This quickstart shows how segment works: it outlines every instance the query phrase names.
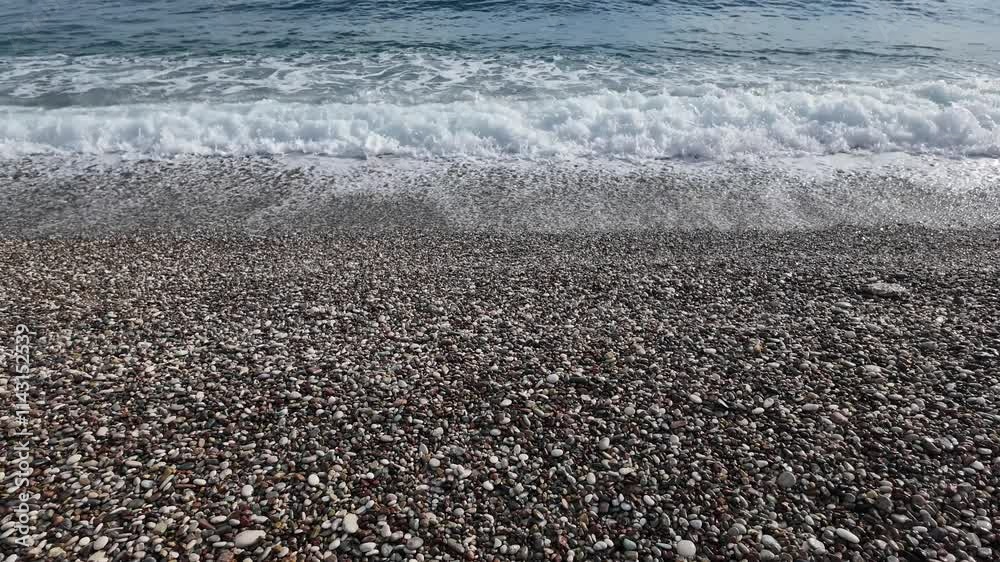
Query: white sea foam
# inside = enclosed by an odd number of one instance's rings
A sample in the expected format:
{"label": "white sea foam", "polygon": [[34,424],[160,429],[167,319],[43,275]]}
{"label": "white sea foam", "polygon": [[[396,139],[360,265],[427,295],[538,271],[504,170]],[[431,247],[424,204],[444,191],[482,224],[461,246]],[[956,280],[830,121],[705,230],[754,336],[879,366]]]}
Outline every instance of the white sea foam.
{"label": "white sea foam", "polygon": [[311,154],[351,158],[392,155],[416,158],[554,159],[595,158],[638,160],[673,158],[724,160],[761,157],[894,152],[951,156],[997,156],[1000,152],[1000,81],[987,72],[958,68],[934,72],[888,67],[802,69],[743,61],[737,63],[643,62],[611,57],[452,56],[410,52],[360,56],[302,55],[256,57],[24,57],[0,60],[0,156],[16,157],[31,154],[113,154],[128,157],[169,157],[178,155]]}
{"label": "white sea foam", "polygon": [[241,103],[175,102],[47,109],[16,106],[0,107],[0,154],[11,157],[33,154],[119,154],[130,156],[285,154],[312,154],[352,158],[391,155],[425,159],[441,158],[570,159],[582,157],[636,160],[675,158],[725,160],[745,157],[818,155],[856,152],[930,154],[949,156],[1000,156],[1000,84],[986,80],[958,83],[935,82],[889,87],[862,84],[800,85],[784,82],[755,89],[725,88],[710,84],[679,86],[654,93],[604,91],[587,95],[533,99],[482,96],[475,100],[426,103],[306,103],[269,100]]}

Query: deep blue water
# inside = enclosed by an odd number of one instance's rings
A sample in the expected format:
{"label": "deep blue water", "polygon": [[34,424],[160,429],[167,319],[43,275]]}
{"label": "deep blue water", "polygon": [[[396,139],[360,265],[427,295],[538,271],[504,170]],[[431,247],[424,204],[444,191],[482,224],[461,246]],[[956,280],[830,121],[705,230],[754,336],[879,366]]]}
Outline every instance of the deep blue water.
{"label": "deep blue water", "polygon": [[1000,4],[992,0],[683,1],[343,1],[243,2],[211,0],[106,1],[3,0],[0,11],[0,156],[48,153],[220,154],[299,153],[352,157],[389,154],[421,158],[718,158],[900,152],[958,157],[1000,156]]}

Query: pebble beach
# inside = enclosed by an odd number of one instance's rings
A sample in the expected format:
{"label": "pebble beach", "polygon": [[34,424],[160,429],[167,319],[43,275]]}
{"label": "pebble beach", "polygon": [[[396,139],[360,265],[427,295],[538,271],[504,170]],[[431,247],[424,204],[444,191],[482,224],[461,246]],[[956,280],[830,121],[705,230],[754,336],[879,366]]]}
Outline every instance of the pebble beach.
{"label": "pebble beach", "polygon": [[[0,334],[6,349],[20,323],[31,329],[29,446],[32,546],[2,559],[75,561],[422,560],[996,560],[1000,554],[1000,286],[1000,231],[882,226],[769,232],[633,231],[546,234],[424,229],[348,230],[300,236],[117,234],[88,238],[31,239],[11,235],[0,240]],[[14,539],[16,515],[7,504],[0,511],[2,537]],[[8,377],[0,391],[5,406],[16,399]],[[0,469],[5,488],[14,485],[14,464]],[[9,430],[17,422],[7,406],[0,419]],[[5,378],[14,368],[5,350]]]}
{"label": "pebble beach", "polygon": [[0,446],[0,562],[999,562],[1000,539],[1000,3],[995,0],[573,0],[221,1],[0,0]]}

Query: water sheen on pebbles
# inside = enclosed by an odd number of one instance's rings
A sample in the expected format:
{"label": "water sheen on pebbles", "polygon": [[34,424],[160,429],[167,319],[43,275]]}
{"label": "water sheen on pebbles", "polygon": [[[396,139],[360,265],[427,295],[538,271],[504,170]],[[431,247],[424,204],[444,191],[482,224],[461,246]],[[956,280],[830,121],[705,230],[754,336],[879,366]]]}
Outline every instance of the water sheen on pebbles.
{"label": "water sheen on pebbles", "polygon": [[[18,321],[33,328],[31,440],[38,548],[28,558],[51,560],[305,561],[512,560],[997,560],[1000,498],[999,238],[996,232],[887,229],[729,234],[663,232],[541,235],[434,231],[332,232],[316,237],[143,236],[99,239],[0,241],[0,339],[9,344]],[[880,281],[906,287],[905,295],[884,296],[864,289]],[[0,413],[4,428],[15,423],[9,410]]]}

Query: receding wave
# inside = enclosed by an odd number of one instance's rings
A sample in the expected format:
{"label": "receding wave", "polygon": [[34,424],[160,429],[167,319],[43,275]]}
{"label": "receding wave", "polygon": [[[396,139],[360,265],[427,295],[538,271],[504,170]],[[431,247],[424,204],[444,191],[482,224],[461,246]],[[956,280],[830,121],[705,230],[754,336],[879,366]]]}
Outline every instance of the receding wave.
{"label": "receding wave", "polygon": [[217,155],[310,154],[352,158],[392,155],[419,158],[556,158],[601,157],[628,159],[727,159],[749,156],[835,154],[856,151],[972,156],[1000,156],[1000,91],[935,82],[900,88],[853,86],[807,89],[786,84],[757,91],[727,90],[711,85],[682,87],[656,94],[609,91],[560,99],[519,100],[491,98],[443,103],[300,103],[266,100],[256,102],[219,104],[192,102],[50,109],[7,107],[0,125],[0,153],[9,156],[68,153],[167,156],[181,154]]}
{"label": "receding wave", "polygon": [[675,229],[768,230],[907,224],[946,228],[993,228],[1000,223],[1000,195],[995,191],[1000,169],[993,159],[946,159],[922,156],[883,155],[876,157],[838,156],[795,159],[795,166],[782,168],[781,162],[749,163],[605,162],[592,165],[564,162],[418,162],[403,159],[335,160],[327,158],[185,157],[160,160],[96,162],[91,157],[44,157],[0,161],[0,196],[6,205],[0,220],[0,236],[99,235],[154,230],[170,232],[329,232],[333,229],[374,229],[402,227],[560,231],[665,228]]}

